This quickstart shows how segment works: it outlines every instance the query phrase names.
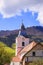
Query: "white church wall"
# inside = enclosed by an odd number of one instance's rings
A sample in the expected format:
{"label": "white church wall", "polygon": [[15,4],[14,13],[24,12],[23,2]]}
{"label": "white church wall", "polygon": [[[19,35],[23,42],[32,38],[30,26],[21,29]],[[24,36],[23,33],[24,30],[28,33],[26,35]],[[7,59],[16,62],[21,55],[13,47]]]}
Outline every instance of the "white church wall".
{"label": "white church wall", "polygon": [[20,36],[16,39],[16,43],[18,47],[23,47],[22,44],[22,42],[25,42],[25,46],[29,44],[29,38],[26,38],[22,36]]}
{"label": "white church wall", "polygon": [[[18,36],[16,39],[16,56],[18,52],[22,49],[29,44],[29,38],[26,38],[22,36]],[[26,45],[22,46],[22,42],[26,43],[24,44]]]}

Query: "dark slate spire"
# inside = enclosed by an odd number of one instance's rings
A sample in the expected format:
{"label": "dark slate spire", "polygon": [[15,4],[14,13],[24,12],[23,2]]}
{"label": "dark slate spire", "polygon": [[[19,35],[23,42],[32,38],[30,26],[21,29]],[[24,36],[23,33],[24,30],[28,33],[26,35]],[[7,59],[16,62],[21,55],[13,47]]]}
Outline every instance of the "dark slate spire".
{"label": "dark slate spire", "polygon": [[21,29],[21,30],[25,30],[25,27],[23,23],[22,22]]}
{"label": "dark slate spire", "polygon": [[24,24],[22,22],[21,28],[19,32],[19,36],[22,35],[20,36],[28,37],[26,31]]}

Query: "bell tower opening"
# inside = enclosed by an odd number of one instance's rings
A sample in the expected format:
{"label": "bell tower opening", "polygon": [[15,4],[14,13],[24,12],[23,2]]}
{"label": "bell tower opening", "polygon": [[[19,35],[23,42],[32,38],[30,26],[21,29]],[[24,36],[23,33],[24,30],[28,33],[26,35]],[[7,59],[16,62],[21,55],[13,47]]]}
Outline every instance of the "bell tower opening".
{"label": "bell tower opening", "polygon": [[22,42],[22,46],[25,46],[25,42]]}

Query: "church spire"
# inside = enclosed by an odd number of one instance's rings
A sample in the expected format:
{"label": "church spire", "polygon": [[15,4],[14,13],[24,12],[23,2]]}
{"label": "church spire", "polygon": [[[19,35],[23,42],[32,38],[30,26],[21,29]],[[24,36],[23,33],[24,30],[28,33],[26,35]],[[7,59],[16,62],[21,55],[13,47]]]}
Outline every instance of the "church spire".
{"label": "church spire", "polygon": [[22,19],[21,30],[25,30],[25,27],[23,23],[23,19]]}

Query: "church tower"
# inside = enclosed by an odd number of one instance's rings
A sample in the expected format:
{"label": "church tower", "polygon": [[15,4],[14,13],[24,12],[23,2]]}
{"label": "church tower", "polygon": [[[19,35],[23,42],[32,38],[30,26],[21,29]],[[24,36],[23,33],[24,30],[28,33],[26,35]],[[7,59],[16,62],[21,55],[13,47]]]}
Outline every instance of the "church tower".
{"label": "church tower", "polygon": [[29,39],[27,35],[25,27],[23,23],[22,22],[21,28],[19,32],[18,37],[16,39],[16,55],[18,55],[18,54],[25,46],[29,44]]}

